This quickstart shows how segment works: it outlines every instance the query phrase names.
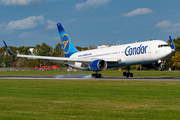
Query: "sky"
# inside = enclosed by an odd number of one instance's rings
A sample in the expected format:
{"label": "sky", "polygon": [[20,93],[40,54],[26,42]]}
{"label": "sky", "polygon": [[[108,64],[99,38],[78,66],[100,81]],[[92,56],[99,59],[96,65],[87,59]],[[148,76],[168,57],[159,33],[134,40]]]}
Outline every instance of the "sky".
{"label": "sky", "polygon": [[[124,44],[144,41],[152,39],[157,39],[167,41],[170,35],[174,38],[180,37],[180,0],[121,0],[0,0],[0,40],[5,42],[10,46],[20,47],[21,46],[30,46],[34,47],[38,44],[42,44],[44,42],[54,48],[60,41],[59,35],[56,24],[60,22],[70,37],[74,45],[82,47],[97,46],[101,44]],[[3,42],[0,42],[0,47],[4,46]]]}

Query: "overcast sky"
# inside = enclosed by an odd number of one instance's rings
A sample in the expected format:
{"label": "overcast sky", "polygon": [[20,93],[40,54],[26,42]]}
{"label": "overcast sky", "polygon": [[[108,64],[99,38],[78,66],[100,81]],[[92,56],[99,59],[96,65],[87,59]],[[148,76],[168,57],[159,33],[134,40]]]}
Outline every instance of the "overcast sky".
{"label": "overcast sky", "polygon": [[[87,47],[91,45],[96,46],[100,44],[123,44],[143,41],[153,39],[158,39],[166,41],[168,40],[168,36],[172,35],[172,38],[176,38],[180,36],[180,0],[0,0],[0,39],[1,41],[5,40],[9,46],[14,46],[18,47],[23,46],[35,46],[44,42],[54,48],[60,41],[59,35],[57,30],[56,23],[62,23],[63,27],[70,37],[75,46]],[[0,47],[3,47],[3,42],[1,42]]]}

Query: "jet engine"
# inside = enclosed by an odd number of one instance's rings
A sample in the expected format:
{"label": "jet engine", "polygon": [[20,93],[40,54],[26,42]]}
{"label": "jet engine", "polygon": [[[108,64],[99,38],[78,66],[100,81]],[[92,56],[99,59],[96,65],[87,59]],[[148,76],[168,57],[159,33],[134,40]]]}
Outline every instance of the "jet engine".
{"label": "jet engine", "polygon": [[146,67],[148,69],[153,69],[161,67],[161,63],[155,62],[156,63],[147,64],[143,64],[142,67]]}
{"label": "jet engine", "polygon": [[92,61],[90,64],[89,68],[93,71],[102,71],[106,69],[107,67],[107,62],[106,61],[101,59],[97,59],[97,60]]}

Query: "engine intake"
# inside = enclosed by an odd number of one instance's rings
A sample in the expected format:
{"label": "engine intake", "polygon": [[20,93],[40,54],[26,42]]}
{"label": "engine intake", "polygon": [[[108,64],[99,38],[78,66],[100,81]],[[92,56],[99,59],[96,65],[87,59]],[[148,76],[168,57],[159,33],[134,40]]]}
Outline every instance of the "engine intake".
{"label": "engine intake", "polygon": [[98,60],[94,60],[94,61],[90,63],[90,69],[93,71],[102,71],[106,69],[107,67],[107,62],[105,60],[97,59]]}

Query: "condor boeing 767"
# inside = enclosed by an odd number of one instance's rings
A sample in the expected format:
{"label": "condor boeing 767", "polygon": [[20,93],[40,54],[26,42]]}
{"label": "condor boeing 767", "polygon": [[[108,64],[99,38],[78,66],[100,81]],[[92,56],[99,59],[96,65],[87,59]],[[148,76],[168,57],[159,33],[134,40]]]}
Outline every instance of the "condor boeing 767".
{"label": "condor boeing 767", "polygon": [[148,68],[157,68],[161,66],[163,60],[164,60],[169,57],[174,50],[175,50],[175,46],[170,36],[169,35],[171,46],[169,46],[167,42],[160,40],[154,40],[134,43],[121,45],[98,49],[83,51],[78,51],[73,44],[68,35],[65,31],[60,22],[59,24],[58,22],[57,27],[59,32],[60,38],[65,56],[66,57],[61,57],[39,56],[25,55],[15,54],[11,52],[11,51],[6,44],[5,41],[3,41],[7,49],[8,53],[18,57],[24,57],[34,59],[41,60],[58,63],[75,68],[83,70],[90,70],[95,72],[95,73],[91,75],[96,78],[101,78],[101,74],[97,72],[105,70],[108,68],[119,67],[127,66],[127,71],[122,74],[127,77],[133,77],[133,73],[129,72],[131,64],[132,65],[136,65],[141,64],[147,67]]}

